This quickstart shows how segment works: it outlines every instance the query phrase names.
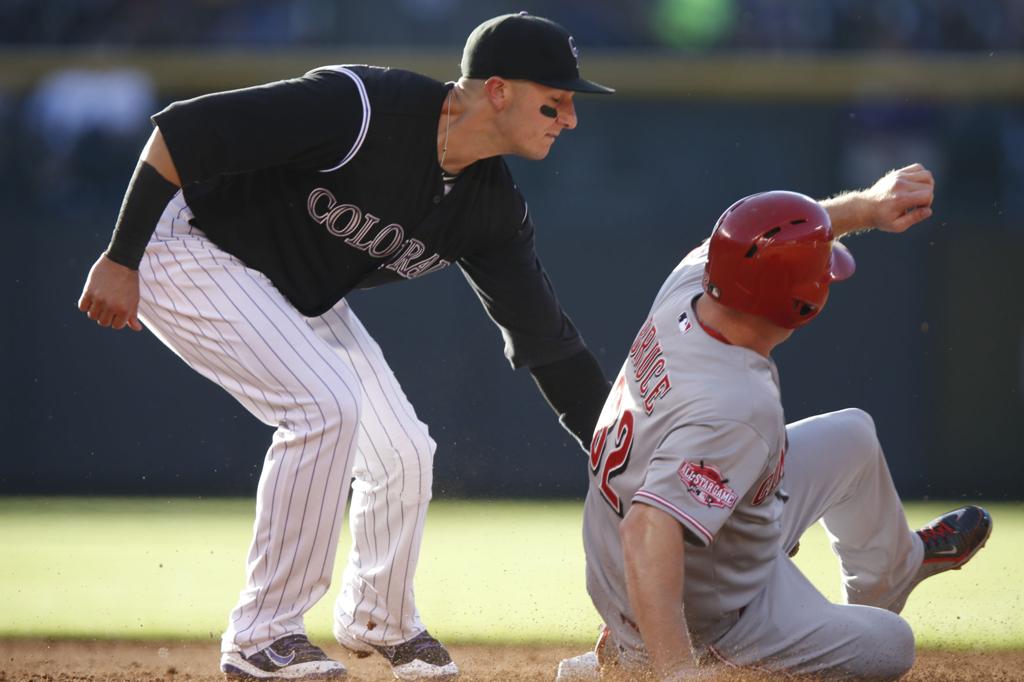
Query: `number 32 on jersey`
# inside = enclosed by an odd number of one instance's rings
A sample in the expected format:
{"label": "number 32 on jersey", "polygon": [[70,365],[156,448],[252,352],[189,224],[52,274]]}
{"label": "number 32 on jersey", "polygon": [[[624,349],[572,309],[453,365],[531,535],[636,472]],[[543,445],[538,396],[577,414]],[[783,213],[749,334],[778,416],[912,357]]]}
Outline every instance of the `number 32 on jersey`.
{"label": "number 32 on jersey", "polygon": [[635,414],[630,410],[620,410],[625,386],[625,376],[620,375],[607,402],[590,447],[590,472],[597,480],[597,486],[605,500],[619,517],[623,516],[622,503],[621,498],[611,485],[611,479],[625,471],[628,465],[635,432]]}

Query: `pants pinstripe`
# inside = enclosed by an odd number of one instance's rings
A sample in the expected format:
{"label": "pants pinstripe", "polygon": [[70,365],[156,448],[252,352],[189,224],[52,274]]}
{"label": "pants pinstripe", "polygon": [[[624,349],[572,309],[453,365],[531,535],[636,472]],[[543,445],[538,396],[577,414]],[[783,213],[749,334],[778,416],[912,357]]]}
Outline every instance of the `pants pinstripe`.
{"label": "pants pinstripe", "polygon": [[255,526],[246,567],[247,579],[222,640],[222,649],[250,655],[283,635],[304,632],[303,614],[325,594],[330,584],[345,503],[354,476],[350,525],[354,543],[335,610],[336,625],[373,644],[398,644],[423,630],[415,605],[412,584],[431,490],[434,443],[402,391],[378,347],[344,300],[320,318],[303,318],[266,278],[215,246],[188,222],[191,214],[180,192],[167,206],[140,267],[140,316],[148,328],[191,367],[226,390],[259,420],[277,429],[267,452],[257,492]]}

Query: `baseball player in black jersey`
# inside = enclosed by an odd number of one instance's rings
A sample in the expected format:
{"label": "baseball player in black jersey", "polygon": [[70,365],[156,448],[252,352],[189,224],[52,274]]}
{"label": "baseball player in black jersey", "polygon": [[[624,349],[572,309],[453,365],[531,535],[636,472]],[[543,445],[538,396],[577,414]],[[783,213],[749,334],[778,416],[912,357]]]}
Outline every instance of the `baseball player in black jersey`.
{"label": "baseball player in black jersey", "polygon": [[340,644],[361,654],[384,654],[399,679],[451,678],[459,671],[442,645],[429,635],[416,611],[412,586],[431,486],[434,442],[408,402],[377,346],[344,300],[351,290],[414,278],[457,264],[502,332],[507,356],[514,367],[526,366],[568,431],[587,443],[608,390],[605,376],[561,307],[535,253],[532,217],[501,155],[543,159],[559,134],[576,127],[574,92],[613,92],[579,76],[577,46],[567,31],[549,20],[523,13],[497,17],[476,28],[466,43],[459,82],[445,84],[411,72],[367,66],[325,66],[294,79],[177,102],[153,117],[155,128],[127,191],[110,246],[91,269],[78,307],[101,326],[141,330],[140,320],[190,366],[228,391],[258,419],[277,428],[259,480],[254,535],[247,562],[247,580],[222,639],[221,669],[231,678],[342,677],[346,669],[307,640],[302,615],[328,590],[346,497],[352,482],[351,532],[354,540],[333,621]]}

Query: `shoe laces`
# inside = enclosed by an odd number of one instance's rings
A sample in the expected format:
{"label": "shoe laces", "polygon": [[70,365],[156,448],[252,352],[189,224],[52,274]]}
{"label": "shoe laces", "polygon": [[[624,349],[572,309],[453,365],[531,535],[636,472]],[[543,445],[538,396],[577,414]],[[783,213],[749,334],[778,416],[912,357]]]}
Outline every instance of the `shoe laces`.
{"label": "shoe laces", "polygon": [[923,528],[918,531],[919,536],[921,537],[927,547],[931,547],[948,540],[956,535],[956,530],[945,522],[941,522],[937,525]]}
{"label": "shoe laces", "polygon": [[394,664],[399,661],[406,662],[414,660],[419,660],[432,665],[441,666],[451,663],[450,656],[441,643],[430,635],[426,630],[398,647],[393,647],[391,651],[385,654]]}
{"label": "shoe laces", "polygon": [[430,635],[425,632],[412,640],[408,643],[412,648],[414,654],[419,654],[423,652],[435,649],[440,647],[440,643]]}
{"label": "shoe laces", "polygon": [[295,652],[296,656],[301,656],[326,657],[322,649],[311,643],[307,636],[301,635],[294,635],[277,640],[274,644],[278,646],[274,650],[280,654],[281,650]]}

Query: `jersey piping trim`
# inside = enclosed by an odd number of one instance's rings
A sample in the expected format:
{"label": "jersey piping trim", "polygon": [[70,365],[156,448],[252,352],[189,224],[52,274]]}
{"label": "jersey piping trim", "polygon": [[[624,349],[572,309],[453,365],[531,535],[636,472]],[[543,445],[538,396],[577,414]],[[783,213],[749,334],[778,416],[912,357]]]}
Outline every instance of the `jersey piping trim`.
{"label": "jersey piping trim", "polygon": [[327,173],[335,171],[347,164],[357,154],[365,139],[368,129],[372,112],[368,96],[364,84],[357,74],[346,68],[340,67],[326,67],[325,70],[332,70],[343,74],[352,79],[356,86],[362,103],[363,111],[362,124],[358,135],[352,147],[346,156],[335,166],[328,169],[320,170],[321,173]]}
{"label": "jersey piping trim", "polygon": [[634,500],[638,498],[646,498],[655,502],[669,509],[675,514],[693,526],[693,530],[695,530],[703,537],[707,544],[710,544],[714,538],[713,534],[698,521],[690,515],[678,507],[667,500],[653,493],[643,490],[641,490],[634,494]]}

